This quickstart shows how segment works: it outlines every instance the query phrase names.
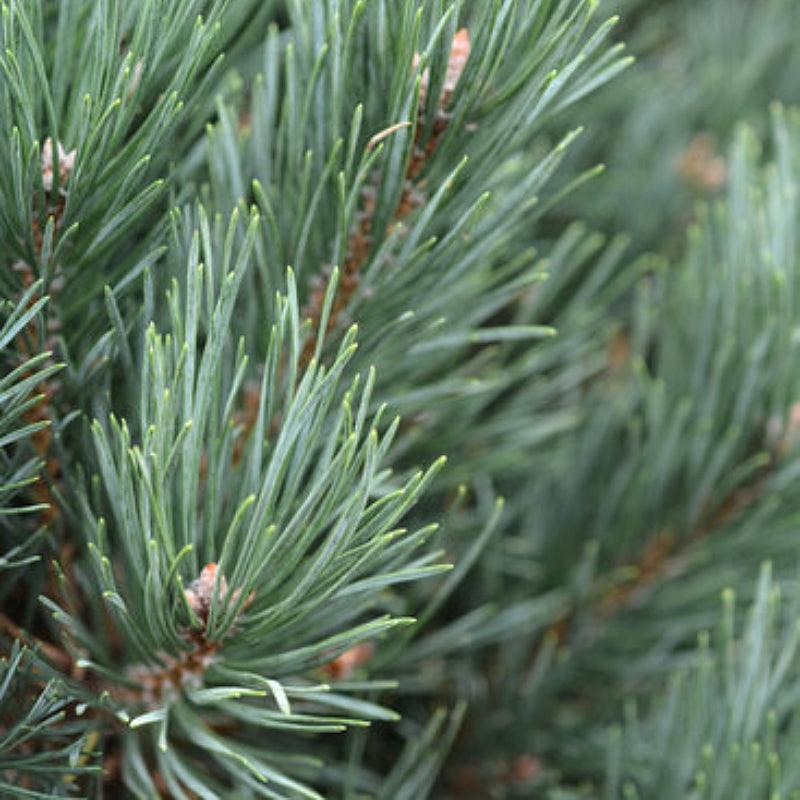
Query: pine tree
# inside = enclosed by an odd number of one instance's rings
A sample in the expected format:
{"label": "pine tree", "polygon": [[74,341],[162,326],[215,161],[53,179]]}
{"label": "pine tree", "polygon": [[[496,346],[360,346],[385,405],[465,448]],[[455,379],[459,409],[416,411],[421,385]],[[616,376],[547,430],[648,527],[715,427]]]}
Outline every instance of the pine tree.
{"label": "pine tree", "polygon": [[[792,1],[593,0],[5,0],[0,5],[0,789],[2,797],[275,798],[787,798],[800,796],[795,702],[800,674],[797,577],[798,375],[800,115],[790,69],[798,10]],[[641,60],[630,70],[622,37]]]}

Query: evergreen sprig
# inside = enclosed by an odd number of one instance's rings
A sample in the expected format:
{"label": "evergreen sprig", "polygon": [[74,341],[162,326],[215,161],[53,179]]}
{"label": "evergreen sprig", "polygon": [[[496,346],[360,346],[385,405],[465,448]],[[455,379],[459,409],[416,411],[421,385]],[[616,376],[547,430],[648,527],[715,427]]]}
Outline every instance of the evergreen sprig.
{"label": "evergreen sprig", "polygon": [[[790,32],[798,14],[789,0],[668,0],[524,0],[246,0],[0,1],[0,655],[0,794],[23,797],[321,798],[526,797],[793,797],[795,772],[797,439],[799,113],[775,104],[768,142],[767,101],[796,99],[783,65],[798,57]],[[644,55],[641,66],[596,92],[628,67],[620,32]],[[719,636],[703,634],[714,625],[721,591],[725,614]]]}
{"label": "evergreen sprig", "polygon": [[[754,600],[741,633],[736,619],[734,590],[723,593],[723,616],[716,636],[702,635],[696,656],[670,678],[668,695],[643,718],[631,706],[625,727],[617,733],[610,748],[607,797],[643,798],[657,792],[660,798],[758,797],[789,798],[798,796],[800,777],[791,757],[799,730],[793,700],[797,695],[798,621],[792,600],[788,613],[780,607],[780,590],[772,578],[768,564],[761,571]],[[663,753],[671,754],[667,765]]]}
{"label": "evergreen sprig", "polygon": [[[95,747],[97,736],[88,731],[81,719],[69,718],[69,707],[73,701],[69,689],[57,679],[43,681],[41,674],[37,674],[36,657],[15,642],[7,658],[0,659],[0,791],[8,798],[51,798],[74,796],[79,791],[78,778],[97,772]],[[32,695],[32,687],[40,686]]]}

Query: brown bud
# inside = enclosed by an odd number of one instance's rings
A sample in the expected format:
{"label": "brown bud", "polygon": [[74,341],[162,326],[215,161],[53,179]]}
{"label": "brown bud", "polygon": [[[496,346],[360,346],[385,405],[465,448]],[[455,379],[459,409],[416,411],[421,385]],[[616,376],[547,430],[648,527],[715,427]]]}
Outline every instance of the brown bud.
{"label": "brown bud", "polygon": [[[60,194],[65,194],[65,187],[74,168],[76,150],[66,152],[59,141],[56,149],[57,149]],[[53,188],[53,172],[54,168],[53,145],[51,137],[47,137],[43,144],[41,156],[41,163],[43,184],[46,191],[51,192]]]}

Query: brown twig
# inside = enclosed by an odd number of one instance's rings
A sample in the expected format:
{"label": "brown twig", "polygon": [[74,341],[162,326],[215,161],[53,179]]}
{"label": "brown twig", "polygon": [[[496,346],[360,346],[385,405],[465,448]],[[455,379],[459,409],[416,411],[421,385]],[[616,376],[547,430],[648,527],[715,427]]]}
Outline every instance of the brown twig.
{"label": "brown twig", "polygon": [[[428,86],[428,71],[423,74],[420,87],[420,109],[414,129],[414,146],[406,170],[403,188],[389,227],[395,225],[426,201],[420,177],[449,123],[449,117],[445,110],[449,104],[456,86],[466,64],[470,49],[470,41],[467,29],[461,29],[455,34],[448,64],[444,85],[429,139],[422,145],[421,138],[425,126],[424,109]],[[327,323],[327,331],[333,330],[360,285],[360,273],[373,252],[374,235],[373,226],[377,202],[377,191],[375,184],[362,188],[362,205],[348,239],[344,261]],[[313,356],[319,331],[331,268],[327,266],[312,281],[310,298],[303,310],[303,317],[311,320],[311,332],[301,353],[301,366],[307,366]],[[410,122],[401,122],[390,126],[374,135],[367,144],[370,149],[386,137],[403,128],[411,126]],[[419,58],[416,54],[413,65],[418,66]]]}
{"label": "brown twig", "polygon": [[[48,424],[31,434],[30,441],[36,453],[44,462],[46,480],[40,480],[35,483],[32,490],[34,501],[44,506],[40,516],[41,523],[47,527],[57,518],[57,503],[51,487],[56,484],[61,472],[60,461],[52,455],[53,432],[49,424],[52,420],[51,405],[60,390],[59,382],[51,378],[42,382],[35,387],[33,394],[42,396],[40,400],[26,411],[23,418],[29,424],[44,422]],[[58,233],[61,226],[66,203],[66,186],[74,167],[75,151],[65,152],[60,143],[56,144],[54,154],[53,141],[48,137],[43,144],[41,160],[42,179],[47,205],[45,210],[47,219],[52,219],[54,235]],[[38,320],[33,320],[17,341],[21,355],[28,358],[32,355],[28,342],[33,343],[44,337],[46,349],[52,349],[53,342],[52,335],[58,331],[58,321],[51,317],[45,321],[46,330],[41,332]],[[31,266],[20,259],[11,267],[19,273],[23,287],[28,289],[35,281],[35,275]],[[32,227],[35,254],[40,256],[43,248],[44,238],[38,215],[34,213]],[[50,284],[49,289],[51,293],[58,291],[63,280],[57,276]],[[59,192],[54,192],[54,172],[57,168],[59,175]],[[29,304],[35,303],[38,298],[32,297]]]}
{"label": "brown twig", "polygon": [[6,633],[14,639],[42,653],[57,667],[66,673],[71,673],[74,663],[71,655],[66,651],[52,644],[33,636],[16,624],[4,613],[0,611],[0,630]]}
{"label": "brown twig", "polygon": [[[42,426],[29,435],[30,445],[43,464],[43,470],[29,490],[32,500],[41,507],[34,520],[38,526],[54,529],[59,516],[56,493],[63,467],[53,451],[53,405],[59,396],[61,388],[59,381],[51,376],[39,382],[31,391],[31,398],[37,398],[22,416],[26,424]],[[41,174],[45,201],[44,216],[52,226],[53,238],[57,236],[61,228],[66,205],[67,187],[75,162],[75,151],[66,152],[60,144],[47,137],[43,145],[41,156]],[[17,338],[15,342],[22,361],[36,356],[38,343],[43,340],[45,351],[55,348],[54,336],[59,328],[58,318],[45,311],[30,322]],[[33,640],[7,617],[3,621],[3,627],[16,638],[32,642],[60,668],[76,678],[80,677],[80,670],[76,670],[73,657],[56,645],[47,643],[38,638]],[[34,198],[32,226],[33,248],[37,258],[41,255],[44,245],[44,235],[38,198]],[[71,568],[74,545],[64,538],[63,531],[56,530],[60,535],[58,550],[64,573],[77,588]],[[19,259],[11,267],[18,273],[24,291],[35,284],[37,276],[31,264]],[[60,597],[55,574],[51,569],[50,579],[43,592],[54,599]],[[63,278],[57,273],[47,288],[51,296],[57,293],[63,284]],[[29,299],[29,307],[38,301],[38,295]],[[56,191],[56,172],[58,176],[58,190]],[[48,360],[46,366],[52,366],[52,360]]]}
{"label": "brown twig", "polygon": [[202,677],[221,647],[221,643],[208,641],[203,630],[187,632],[186,639],[194,646],[191,650],[177,657],[164,657],[164,666],[155,667],[145,666],[137,666],[128,670],[128,677],[136,684],[136,688],[114,687],[111,693],[119,700],[132,704],[143,704],[148,707],[154,707],[165,697],[178,692],[185,687],[200,685]]}
{"label": "brown twig", "polygon": [[770,464],[748,485],[736,489],[725,498],[712,516],[699,523],[686,537],[679,538],[668,531],[661,531],[648,540],[632,571],[633,578],[629,581],[618,585],[609,590],[602,598],[599,605],[599,617],[607,618],[628,607],[647,589],[677,572],[682,564],[684,551],[687,547],[713,535],[722,527],[754,504],[763,494],[767,478],[775,464]]}

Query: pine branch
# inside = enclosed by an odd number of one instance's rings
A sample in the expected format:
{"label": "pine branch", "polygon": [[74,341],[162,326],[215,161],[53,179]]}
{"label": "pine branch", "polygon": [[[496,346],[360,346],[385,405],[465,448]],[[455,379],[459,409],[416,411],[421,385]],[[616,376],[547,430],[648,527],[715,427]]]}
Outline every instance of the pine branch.
{"label": "pine branch", "polygon": [[780,592],[767,565],[762,569],[755,598],[743,634],[736,636],[734,591],[724,592],[721,628],[712,641],[708,634],[701,636],[697,656],[672,676],[668,696],[647,712],[645,719],[633,714],[623,729],[616,731],[609,748],[607,797],[645,797],[655,791],[663,798],[685,797],[688,791],[699,798],[725,796],[790,798],[798,789],[797,771],[791,767],[791,754],[798,729],[791,706],[781,700],[796,691],[793,666],[797,657],[798,630],[793,612],[784,620],[780,613]]}
{"label": "pine branch", "polygon": [[[94,699],[91,704],[130,721],[130,730],[119,734],[123,745],[121,771],[129,782],[141,737],[158,749],[163,781],[182,780],[181,751],[187,751],[187,731],[206,730],[206,748],[218,737],[211,726],[220,713],[244,717],[248,728],[335,730],[364,718],[391,719],[395,716],[381,707],[314,685],[315,671],[322,678],[329,663],[360,642],[378,643],[384,633],[411,620],[380,614],[382,588],[399,581],[415,581],[442,570],[428,559],[408,561],[428,536],[406,535],[393,528],[442,464],[390,487],[377,468],[398,426],[396,421],[379,437],[377,418],[369,434],[364,433],[373,375],[359,394],[357,379],[336,412],[329,410],[353,346],[346,340],[329,371],[310,363],[301,382],[295,381],[301,351],[296,294],[277,301],[273,343],[264,373],[254,434],[247,441],[240,461],[232,466],[232,412],[246,362],[240,345],[233,349],[229,323],[257,230],[257,217],[252,219],[246,244],[216,269],[212,252],[203,252],[209,279],[199,265],[201,242],[208,240],[203,213],[187,271],[183,314],[171,314],[179,335],[166,337],[149,328],[143,342],[141,419],[134,429],[144,437],[140,446],[134,445],[127,425],[112,418],[94,426],[100,474],[104,485],[109,522],[88,509],[98,501],[84,500],[93,575],[85,598],[97,617],[101,602],[110,610],[122,646],[119,655],[101,630],[89,630],[78,614],[43,598],[64,632],[66,645]],[[224,747],[263,777],[272,768],[257,749],[245,755],[242,743],[230,741]],[[218,555],[186,589],[185,577],[203,552]],[[265,438],[269,409],[280,409],[283,423],[273,442]],[[279,710],[263,715],[246,699],[273,695]],[[208,463],[202,497],[199,465],[204,452]],[[221,480],[232,468],[238,470],[238,488]],[[125,579],[110,569],[111,559],[125,565]],[[222,357],[224,352],[238,352],[232,371]],[[170,295],[168,305],[177,312],[180,295]],[[210,305],[199,302],[204,279]],[[207,330],[203,347],[197,346],[197,330]],[[324,709],[346,710],[346,721]],[[336,682],[347,693],[347,674]],[[288,364],[280,379],[277,364]]]}
{"label": "pine branch", "polygon": [[[51,439],[0,411],[0,437],[9,419],[15,449],[40,449],[29,470],[40,469],[54,441],[68,456],[48,484],[59,500],[68,545],[57,553],[52,585],[38,599],[48,616],[22,625],[16,602],[2,620],[7,633],[41,648],[41,676],[70,671],[64,686],[83,727],[102,733],[105,792],[124,786],[135,795],[320,797],[319,791],[415,797],[430,794],[464,711],[453,699],[468,682],[466,662],[528,631],[535,638],[569,603],[565,591],[503,604],[461,607],[481,582],[503,546],[495,482],[517,493],[537,449],[577,423],[575,392],[598,371],[598,351],[585,328],[549,347],[531,344],[554,336],[554,324],[601,319],[622,288],[613,277],[622,252],[612,243],[570,312],[565,298],[594,261],[601,243],[575,229],[554,248],[552,263],[568,265],[550,289],[540,287],[546,267],[529,249],[531,226],[562,198],[552,178],[576,133],[550,142],[558,115],[628,64],[606,44],[614,23],[593,23],[594,2],[389,3],[165,3],[34,3],[4,5],[0,70],[0,202],[0,243],[22,271],[0,275],[0,287],[8,297],[49,295],[49,315],[62,321],[57,356],[66,363]],[[328,735],[398,721],[389,704],[407,701],[412,713],[399,731],[408,746],[391,768],[356,743],[348,756]],[[32,393],[50,356],[38,354],[49,334],[42,314],[21,324],[31,359],[11,382],[21,413],[45,414]],[[452,502],[460,509],[447,547],[462,558],[449,575],[429,520]],[[317,292],[297,291],[323,263],[342,265]],[[248,47],[273,12],[286,28],[271,27],[262,56]],[[442,446],[462,460],[453,476],[440,480]],[[219,71],[222,48],[240,35],[231,48],[238,73]],[[386,398],[411,417],[406,425],[384,419]],[[427,720],[432,694],[456,707]],[[18,591],[27,611],[40,593],[34,584]],[[50,176],[38,153],[50,142]],[[15,540],[7,559],[16,565],[22,552]]]}
{"label": "pine branch", "polygon": [[[58,515],[58,502],[51,487],[56,486],[61,470],[59,460],[52,451],[52,433],[53,421],[50,406],[59,394],[60,383],[52,377],[33,388],[31,397],[39,395],[33,405],[25,411],[24,419],[30,426],[43,425],[29,437],[36,456],[43,462],[45,476],[33,486],[33,500],[43,508],[38,519],[42,527],[51,527]],[[59,231],[65,209],[67,193],[66,188],[75,163],[75,151],[65,153],[59,142],[56,146],[57,165],[54,160],[52,139],[48,138],[44,143],[41,161],[42,178],[46,207],[48,249],[52,249],[53,242]],[[35,355],[42,345],[50,353],[57,346],[53,334],[60,328],[57,319],[47,317],[46,306],[17,337],[17,348],[23,359],[28,359]],[[20,274],[23,288],[26,292],[27,302],[33,306],[38,298],[29,291],[36,281],[32,267],[23,261],[16,261],[12,268]],[[44,243],[44,236],[37,215],[32,219],[35,256],[40,259]],[[46,288],[51,296],[57,293],[64,280],[57,274],[49,277]]]}
{"label": "pine branch", "polygon": [[[427,103],[429,76],[427,69],[419,78],[418,116],[413,126],[413,145],[411,155],[406,166],[402,192],[392,216],[389,231],[406,216],[425,203],[422,175],[448,125],[449,117],[446,112],[469,56],[470,46],[468,30],[464,28],[455,34],[447,65],[444,83],[437,103]],[[376,186],[361,189],[363,205],[348,240],[337,291],[327,319],[327,333],[335,328],[341,313],[348,305],[359,285],[359,273],[370,257],[378,192]],[[327,288],[324,272],[322,277],[313,278],[311,296],[301,315],[311,320],[311,336],[306,342],[301,358],[302,363],[307,364],[313,356],[316,338],[320,325]],[[372,150],[381,141],[407,124],[399,123],[371,137],[366,150]],[[426,132],[425,108],[431,104],[435,109],[431,132],[423,146],[423,136]],[[413,66],[417,67],[422,57],[415,52]]]}
{"label": "pine branch", "polygon": [[52,798],[77,795],[76,778],[98,772],[93,764],[96,739],[81,722],[67,719],[67,709],[71,702],[64,686],[51,680],[36,694],[33,687],[42,682],[35,677],[35,662],[27,651],[14,644],[7,659],[0,660],[0,789],[7,798]]}

